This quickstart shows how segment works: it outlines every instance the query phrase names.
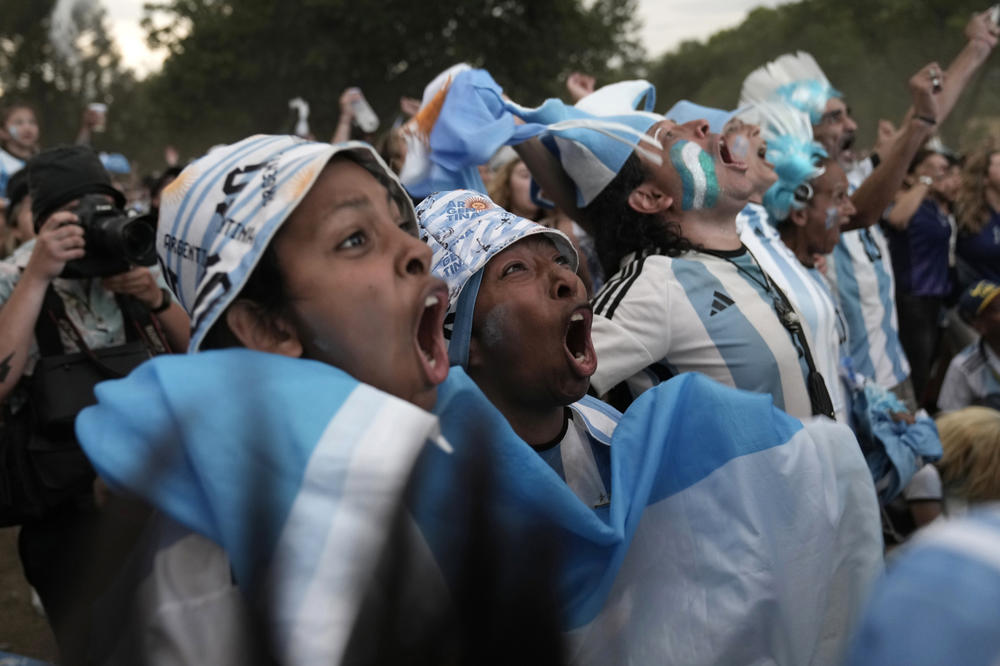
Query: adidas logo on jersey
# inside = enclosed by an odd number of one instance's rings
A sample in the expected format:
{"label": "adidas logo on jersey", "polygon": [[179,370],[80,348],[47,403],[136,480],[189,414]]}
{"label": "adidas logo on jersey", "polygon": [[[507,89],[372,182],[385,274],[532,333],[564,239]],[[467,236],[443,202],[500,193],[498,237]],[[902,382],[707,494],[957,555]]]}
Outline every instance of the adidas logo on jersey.
{"label": "adidas logo on jersey", "polygon": [[735,303],[728,295],[718,291],[715,291],[713,295],[712,310],[711,308],[710,316],[714,316]]}

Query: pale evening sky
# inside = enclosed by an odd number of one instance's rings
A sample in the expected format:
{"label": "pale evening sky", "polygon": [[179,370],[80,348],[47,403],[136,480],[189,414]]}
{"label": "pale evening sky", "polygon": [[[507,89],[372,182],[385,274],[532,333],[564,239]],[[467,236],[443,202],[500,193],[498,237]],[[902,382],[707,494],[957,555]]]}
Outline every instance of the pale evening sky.
{"label": "pale evening sky", "polygon": [[[772,7],[786,3],[790,0],[639,0],[639,12],[644,24],[639,34],[649,56],[657,56],[675,47],[684,40],[703,40],[720,30],[738,25],[753,8],[760,6]],[[145,44],[143,32],[139,25],[144,0],[101,0],[108,12],[112,30],[121,50],[126,65],[143,74],[158,67],[165,53],[151,53]]]}

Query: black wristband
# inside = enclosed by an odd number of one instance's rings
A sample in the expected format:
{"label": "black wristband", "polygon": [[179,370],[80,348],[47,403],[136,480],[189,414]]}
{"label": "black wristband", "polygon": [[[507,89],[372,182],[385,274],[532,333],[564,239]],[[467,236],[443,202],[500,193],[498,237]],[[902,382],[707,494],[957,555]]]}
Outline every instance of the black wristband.
{"label": "black wristband", "polygon": [[172,297],[169,290],[161,287],[160,289],[162,297],[161,303],[157,307],[149,309],[152,314],[158,314],[167,310],[170,306],[172,302]]}

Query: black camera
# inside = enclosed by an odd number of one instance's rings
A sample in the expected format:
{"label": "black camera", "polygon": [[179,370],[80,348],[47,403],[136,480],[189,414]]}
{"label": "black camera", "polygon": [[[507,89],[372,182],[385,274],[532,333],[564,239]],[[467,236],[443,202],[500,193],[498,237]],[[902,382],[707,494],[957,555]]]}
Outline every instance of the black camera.
{"label": "black camera", "polygon": [[112,204],[105,195],[91,194],[82,197],[74,212],[84,230],[85,254],[82,258],[68,261],[60,277],[76,278],[105,277],[125,272],[134,266],[150,266],[156,263],[155,241],[156,223],[152,216],[129,217],[126,212]]}

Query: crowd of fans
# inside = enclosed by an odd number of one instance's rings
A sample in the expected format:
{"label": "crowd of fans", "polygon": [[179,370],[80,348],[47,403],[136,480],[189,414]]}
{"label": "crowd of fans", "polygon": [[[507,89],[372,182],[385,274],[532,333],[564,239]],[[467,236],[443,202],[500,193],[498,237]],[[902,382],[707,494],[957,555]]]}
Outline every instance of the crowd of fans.
{"label": "crowd of fans", "polygon": [[968,21],[965,46],[946,67],[928,62],[907,81],[911,105],[897,127],[883,122],[877,147],[862,155],[849,105],[809,53],[787,54],[749,73],[731,111],[682,100],[658,114],[655,90],[643,80],[597,85],[582,73],[568,77],[569,104],[553,98],[535,107],[508,98],[487,72],[458,64],[440,75],[379,135],[360,88],[347,88],[330,144],[309,135],[307,101],[295,99],[295,134],[252,136],[181,164],[171,149],[162,170],[140,179],[124,155],[94,151],[104,110],[86,110],[76,145],[44,149],[32,105],[5,99],[0,119],[0,398],[3,402],[0,525],[20,525],[19,556],[67,663],[626,663],[741,664],[996,663],[1000,650],[993,610],[1000,599],[1000,513],[979,507],[1000,499],[1000,144],[992,139],[962,155],[945,148],[936,132],[996,45],[1000,31],[988,11]]}

